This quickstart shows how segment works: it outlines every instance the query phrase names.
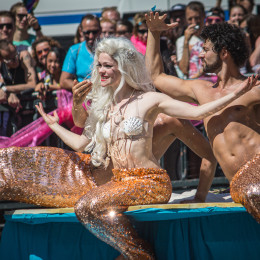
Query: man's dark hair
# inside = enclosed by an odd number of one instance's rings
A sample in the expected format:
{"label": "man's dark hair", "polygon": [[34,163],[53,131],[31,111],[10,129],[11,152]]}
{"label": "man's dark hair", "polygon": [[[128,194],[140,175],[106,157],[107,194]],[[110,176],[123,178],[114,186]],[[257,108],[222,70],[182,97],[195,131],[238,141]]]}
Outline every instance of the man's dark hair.
{"label": "man's dark hair", "polygon": [[246,43],[245,36],[241,29],[238,26],[229,24],[227,22],[221,23],[213,24],[204,27],[202,31],[201,36],[205,41],[210,40],[213,44],[213,51],[219,54],[224,47],[230,54],[233,59],[234,63],[239,67],[243,66],[249,55],[248,49]]}
{"label": "man's dark hair", "polygon": [[59,42],[52,38],[47,36],[43,36],[41,37],[36,39],[32,44],[32,56],[36,62],[36,65],[40,67],[42,67],[42,64],[40,64],[38,58],[36,54],[36,49],[37,45],[43,42],[48,42],[50,46],[50,47],[54,47],[55,46],[59,48],[61,48],[61,46]]}
{"label": "man's dark hair", "polygon": [[98,24],[101,29],[100,25],[100,21],[98,17],[94,15],[90,14],[86,14],[86,15],[82,17],[80,24],[81,27],[82,25],[83,20],[93,20],[97,21]]}
{"label": "man's dark hair", "polygon": [[202,3],[198,1],[192,1],[187,4],[189,5],[187,5],[185,10],[187,10],[187,8],[191,9],[191,10],[199,12],[201,15],[205,15],[205,9],[203,3]]}

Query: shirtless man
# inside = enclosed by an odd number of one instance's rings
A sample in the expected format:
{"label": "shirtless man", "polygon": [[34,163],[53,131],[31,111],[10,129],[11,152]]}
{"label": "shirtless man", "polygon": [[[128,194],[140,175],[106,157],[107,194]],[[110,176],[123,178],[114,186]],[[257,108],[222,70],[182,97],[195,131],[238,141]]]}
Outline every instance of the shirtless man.
{"label": "shirtless man", "polygon": [[[158,13],[154,14],[151,11],[150,16],[146,15],[146,19],[149,30],[146,54],[146,63],[151,72],[153,82],[156,88],[169,95],[177,99],[193,103],[203,104],[219,98],[229,93],[236,88],[236,84],[240,83],[246,78],[240,74],[239,67],[243,65],[247,57],[247,48],[245,44],[244,37],[239,28],[226,23],[210,25],[204,28],[201,35],[204,40],[203,52],[199,55],[202,60],[204,72],[213,73],[217,73],[218,79],[216,84],[207,81],[199,80],[184,80],[164,74],[160,53],[160,32],[173,28],[178,24],[165,24],[165,15],[160,17]],[[257,86],[243,96],[232,102],[226,107],[220,111],[204,119],[204,123],[207,134],[215,156],[226,176],[231,183],[231,194],[234,201],[242,203],[253,216],[260,222],[260,198],[259,194],[260,186],[260,114],[260,91],[259,82]]]}
{"label": "shirtless man", "polygon": [[[212,150],[206,138],[187,120],[179,119],[162,114],[159,114],[154,124],[153,143],[153,153],[156,159],[159,160],[167,150],[172,143],[178,138],[194,152],[203,159],[200,168],[200,178],[198,188],[193,200],[182,201],[187,203],[196,202],[205,202],[206,197],[211,186],[214,177],[216,166],[216,160],[212,152]],[[84,81],[80,83],[76,84],[76,80],[72,89],[73,93],[73,106],[72,113],[75,125],[82,128],[83,128],[88,115],[86,109],[84,109],[82,105],[88,92],[89,92],[91,85],[90,81]],[[111,167],[110,167],[105,171],[97,168],[93,174],[98,183],[102,184],[110,180],[112,176]]]}

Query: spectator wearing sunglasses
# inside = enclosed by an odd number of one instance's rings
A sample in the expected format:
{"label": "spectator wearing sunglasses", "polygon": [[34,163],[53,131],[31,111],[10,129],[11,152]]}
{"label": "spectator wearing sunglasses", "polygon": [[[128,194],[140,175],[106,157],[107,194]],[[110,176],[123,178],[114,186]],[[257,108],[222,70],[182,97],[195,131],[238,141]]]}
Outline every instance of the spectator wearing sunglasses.
{"label": "spectator wearing sunglasses", "polygon": [[11,12],[7,11],[0,11],[0,39],[5,39],[11,42],[12,42],[13,38],[14,30],[14,18]]}
{"label": "spectator wearing sunglasses", "polygon": [[101,33],[100,38],[105,38],[110,37],[115,35],[116,31],[116,22],[113,20],[111,20],[107,18],[101,18],[100,22],[101,28]]}
{"label": "spectator wearing sunglasses", "polygon": [[[7,112],[1,112],[0,118],[1,124],[0,130],[0,134],[4,136],[8,136],[12,135],[15,131],[21,128],[32,121],[32,114],[28,114],[28,109],[24,115],[23,110],[20,102],[22,95],[24,95],[26,91],[33,90],[36,84],[36,78],[35,71],[32,65],[32,60],[30,55],[28,51],[23,51],[18,54],[16,47],[10,42],[6,39],[2,39],[0,42],[0,55],[1,59],[0,66],[0,103],[4,103],[2,105],[6,107]],[[5,99],[2,99],[1,97],[5,96]]]}
{"label": "spectator wearing sunglasses", "polygon": [[211,24],[213,24],[220,23],[225,21],[225,15],[223,9],[218,7],[214,7],[212,8],[207,12],[205,21],[205,25],[207,26]]}
{"label": "spectator wearing sunglasses", "polygon": [[51,37],[44,36],[42,37],[37,39],[33,42],[32,47],[32,55],[34,59],[36,65],[35,66],[38,81],[41,81],[46,75],[45,64],[46,66],[46,58],[48,53],[52,47],[56,47],[60,48],[61,47],[59,42],[51,38]]}
{"label": "spectator wearing sunglasses", "polygon": [[80,30],[84,36],[85,41],[71,46],[68,51],[63,64],[61,77],[60,80],[60,85],[64,88],[70,90],[72,89],[74,82],[75,78],[79,82],[83,81],[86,78],[90,77],[92,67],[93,59],[93,54],[95,41],[100,37],[101,29],[99,18],[90,14],[86,14],[82,19],[80,25]]}
{"label": "spectator wearing sunglasses", "polygon": [[[38,20],[32,15],[34,14],[28,14],[28,12],[23,2],[18,2],[12,6],[10,10],[13,15],[15,19],[15,28],[13,40],[14,45],[18,46],[21,45],[25,45],[29,51],[32,44],[35,39],[43,36],[43,35],[41,31],[41,27],[38,22]],[[31,26],[35,32],[35,35],[31,34],[28,33],[28,30]]]}
{"label": "spectator wearing sunglasses", "polygon": [[[11,42],[13,42],[13,38],[15,29],[15,19],[13,15],[10,11],[0,11],[0,39],[5,39]],[[28,48],[29,47],[24,45],[20,44],[22,45],[16,46],[16,48],[19,53],[24,50],[27,50]]]}
{"label": "spectator wearing sunglasses", "polygon": [[121,19],[118,22],[117,20],[116,29],[116,37],[124,37],[130,40],[132,36],[133,30],[133,25],[130,21]]}
{"label": "spectator wearing sunglasses", "polygon": [[139,13],[135,15],[134,19],[135,25],[134,24],[133,34],[131,38],[131,40],[133,44],[138,51],[144,55],[145,55],[146,47],[147,43],[148,29],[146,23],[145,17],[143,13]]}

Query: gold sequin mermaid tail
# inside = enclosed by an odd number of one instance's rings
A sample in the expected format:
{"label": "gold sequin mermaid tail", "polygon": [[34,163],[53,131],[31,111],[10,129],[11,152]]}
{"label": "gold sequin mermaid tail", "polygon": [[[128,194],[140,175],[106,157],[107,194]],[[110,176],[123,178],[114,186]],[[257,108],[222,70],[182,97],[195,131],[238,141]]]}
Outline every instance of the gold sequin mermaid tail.
{"label": "gold sequin mermaid tail", "polygon": [[130,222],[127,216],[123,214],[129,205],[167,203],[170,198],[172,192],[172,188],[170,180],[165,170],[159,169],[146,169],[142,168],[136,169],[124,170],[113,169],[114,176],[111,181],[90,191],[79,200],[74,207],[76,215],[80,221],[84,224],[86,228],[99,238],[119,251],[128,259],[154,259],[153,252],[148,244],[140,238]]}
{"label": "gold sequin mermaid tail", "polygon": [[257,154],[254,158],[241,167],[239,171],[235,175],[232,180],[230,186],[230,192],[233,200],[238,203],[241,203],[254,218],[260,223],[260,154]]}
{"label": "gold sequin mermaid tail", "polygon": [[73,207],[78,199],[85,194],[91,189],[97,186],[91,172],[90,155],[83,154],[52,147],[27,147],[23,148],[17,147],[0,149],[0,200],[11,200],[48,207]]}

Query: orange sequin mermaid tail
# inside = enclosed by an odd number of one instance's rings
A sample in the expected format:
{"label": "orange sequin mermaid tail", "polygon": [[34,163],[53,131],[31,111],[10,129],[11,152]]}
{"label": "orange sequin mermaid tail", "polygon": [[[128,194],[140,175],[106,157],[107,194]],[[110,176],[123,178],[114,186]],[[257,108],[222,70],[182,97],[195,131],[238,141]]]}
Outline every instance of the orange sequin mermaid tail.
{"label": "orange sequin mermaid tail", "polygon": [[92,190],[82,197],[75,205],[75,212],[77,217],[85,226],[89,230],[100,239],[107,243],[119,251],[128,259],[154,259],[153,252],[148,244],[140,238],[130,222],[127,216],[123,214],[129,205],[152,204],[167,203],[171,196],[172,190],[170,179],[165,170],[159,169],[131,168],[133,169],[113,169],[114,176],[111,181]]}
{"label": "orange sequin mermaid tail", "polygon": [[17,147],[6,148],[0,149],[0,200],[9,200],[23,202],[48,207],[73,207],[77,200],[93,188],[97,186],[91,173],[92,169],[90,162],[90,155],[83,154],[52,147],[27,147],[23,148]]}
{"label": "orange sequin mermaid tail", "polygon": [[260,223],[260,154],[257,154],[254,158],[241,167],[239,171],[235,175],[232,180],[230,186],[230,192],[233,200],[238,203],[241,203],[254,218]]}

